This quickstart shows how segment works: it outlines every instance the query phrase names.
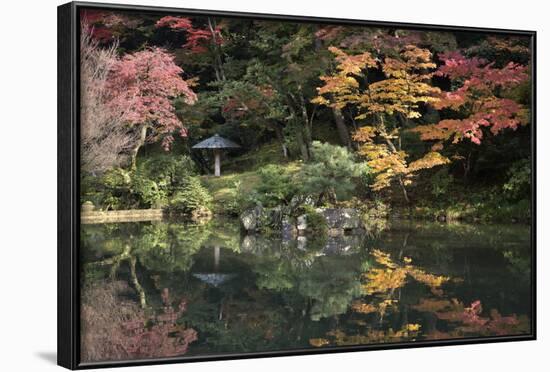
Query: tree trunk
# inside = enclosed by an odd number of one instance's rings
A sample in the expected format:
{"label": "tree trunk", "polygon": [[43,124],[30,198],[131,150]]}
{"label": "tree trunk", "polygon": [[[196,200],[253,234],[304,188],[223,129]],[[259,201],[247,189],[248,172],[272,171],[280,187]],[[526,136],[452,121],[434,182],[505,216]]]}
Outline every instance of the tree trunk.
{"label": "tree trunk", "polygon": [[407,204],[410,204],[410,201],[402,176],[398,176],[399,183],[401,187],[403,194],[404,197]]}
{"label": "tree trunk", "polygon": [[137,156],[140,148],[145,144],[147,131],[147,125],[142,125],[140,129],[140,133],[137,144],[136,145],[132,150],[131,155],[131,170],[135,170],[137,166]]}
{"label": "tree trunk", "polygon": [[303,134],[302,129],[298,124],[298,128],[296,128],[296,137],[302,156],[303,161],[308,161],[310,157],[308,147],[305,140]]}
{"label": "tree trunk", "polygon": [[283,155],[283,156],[286,160],[288,157],[288,148],[285,142],[285,139],[283,131],[281,127],[282,126],[277,123],[275,125],[275,131],[277,138],[280,142]]}
{"label": "tree trunk", "polygon": [[[380,132],[386,143],[390,149],[393,153],[397,153],[398,151],[397,149],[386,133],[384,121],[382,116],[379,116],[380,123],[381,125],[379,129]],[[406,203],[410,205],[410,201],[405,185],[404,180],[402,175],[398,175],[397,179],[398,177],[399,184],[402,190]]]}
{"label": "tree trunk", "polygon": [[344,121],[344,118],[340,109],[336,108],[332,108],[332,111],[334,119],[340,139],[343,145],[344,145],[349,149],[351,150],[351,142],[349,132],[347,127]]}
{"label": "tree trunk", "polygon": [[472,162],[471,160],[472,156],[472,152],[470,151],[468,154],[468,155],[463,162],[464,174],[463,176],[464,184],[468,184],[469,180],[469,177],[472,166]]}
{"label": "tree trunk", "polygon": [[221,55],[221,49],[218,43],[215,28],[210,17],[208,17],[208,24],[209,28],[214,44],[214,65],[216,76],[218,81],[225,81],[226,79],[222,60]]}

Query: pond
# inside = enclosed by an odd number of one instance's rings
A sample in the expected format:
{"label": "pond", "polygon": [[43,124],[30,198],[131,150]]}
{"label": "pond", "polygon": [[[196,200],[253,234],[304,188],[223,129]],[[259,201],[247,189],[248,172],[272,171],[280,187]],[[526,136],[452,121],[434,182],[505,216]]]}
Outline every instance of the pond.
{"label": "pond", "polygon": [[81,354],[83,362],[252,352],[471,337],[528,334],[531,326],[531,256],[529,225],[479,225],[392,221],[388,228],[376,234],[330,237],[302,237],[288,241],[275,234],[268,236],[242,236],[237,220],[215,219],[208,224],[196,225],[168,221],[158,222],[82,225],[81,236]]}

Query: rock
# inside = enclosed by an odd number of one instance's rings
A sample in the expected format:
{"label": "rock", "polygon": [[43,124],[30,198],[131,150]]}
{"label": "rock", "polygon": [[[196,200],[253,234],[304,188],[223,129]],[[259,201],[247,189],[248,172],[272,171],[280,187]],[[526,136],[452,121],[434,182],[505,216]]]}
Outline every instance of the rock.
{"label": "rock", "polygon": [[239,217],[242,229],[248,232],[255,232],[263,228],[278,231],[282,229],[282,221],[284,216],[281,207],[277,207],[269,209],[263,208],[260,206],[244,211]]}
{"label": "rock", "polygon": [[298,238],[297,236],[297,248],[303,251],[305,251],[307,248],[307,237],[303,236],[299,236]]}
{"label": "rock", "polygon": [[351,254],[357,252],[361,245],[361,240],[359,236],[339,236],[337,237],[329,237],[323,250],[323,253],[327,255],[344,255]]}
{"label": "rock", "polygon": [[247,231],[250,232],[256,231],[259,227],[259,221],[263,208],[259,206],[245,211],[240,215],[241,228]]}
{"label": "rock", "polygon": [[289,206],[290,210],[293,210],[300,206],[314,206],[315,202],[314,198],[310,196],[293,196],[288,206]]}
{"label": "rock", "polygon": [[298,232],[303,231],[305,231],[307,228],[307,216],[305,215],[301,215],[297,217],[296,229],[297,227]]}
{"label": "rock", "polygon": [[343,236],[344,234],[344,229],[340,228],[329,228],[327,232],[328,236],[333,237]]}
{"label": "rock", "polygon": [[241,251],[244,252],[252,252],[255,250],[256,244],[256,237],[253,235],[248,235],[243,238],[243,239],[241,243]]}
{"label": "rock", "polygon": [[287,216],[286,216],[282,218],[281,226],[281,234],[283,242],[288,242],[296,237],[297,233],[297,231],[296,227],[292,224]]}
{"label": "rock", "polygon": [[317,211],[324,216],[327,222],[329,229],[333,228],[346,229],[344,230],[355,229],[361,227],[361,216],[358,210],[351,208],[330,208],[326,209],[318,209]]}

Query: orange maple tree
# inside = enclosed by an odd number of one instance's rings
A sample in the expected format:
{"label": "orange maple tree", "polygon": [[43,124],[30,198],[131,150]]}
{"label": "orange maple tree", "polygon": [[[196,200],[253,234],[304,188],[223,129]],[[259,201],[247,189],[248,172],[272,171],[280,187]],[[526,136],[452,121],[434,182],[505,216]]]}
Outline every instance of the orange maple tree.
{"label": "orange maple tree", "polygon": [[[336,67],[334,74],[320,77],[325,84],[318,88],[318,95],[312,102],[341,109],[349,105],[355,106],[358,111],[357,119],[366,123],[354,133],[353,139],[360,144],[358,153],[366,158],[369,165],[377,176],[372,187],[375,191],[389,187],[395,179],[399,182],[406,201],[410,201],[405,187],[411,183],[415,172],[450,162],[435,150],[412,162],[407,161],[408,154],[400,148],[400,138],[403,127],[388,123],[389,118],[396,117],[406,124],[410,121],[421,117],[420,106],[424,104],[434,104],[439,101],[440,89],[431,85],[432,70],[436,67],[429,50],[407,45],[399,52],[399,58],[386,57],[383,61],[368,52],[356,55],[350,55],[334,46],[328,49],[335,55]],[[377,81],[369,81],[369,69],[377,69],[382,71],[385,78]]]}

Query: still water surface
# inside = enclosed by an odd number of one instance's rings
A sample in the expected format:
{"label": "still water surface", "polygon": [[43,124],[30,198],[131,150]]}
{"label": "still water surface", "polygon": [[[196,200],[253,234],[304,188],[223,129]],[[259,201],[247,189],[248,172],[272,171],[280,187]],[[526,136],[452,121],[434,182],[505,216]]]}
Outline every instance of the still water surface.
{"label": "still water surface", "polygon": [[531,275],[530,234],[528,225],[476,225],[397,221],[382,233],[333,238],[309,237],[285,241],[278,236],[241,236],[237,221],[215,220],[205,225],[192,225],[174,222],[160,222],[83,225],[81,234],[82,290],[82,361],[93,361],[252,352],[422,340],[521,334],[530,333]]}

